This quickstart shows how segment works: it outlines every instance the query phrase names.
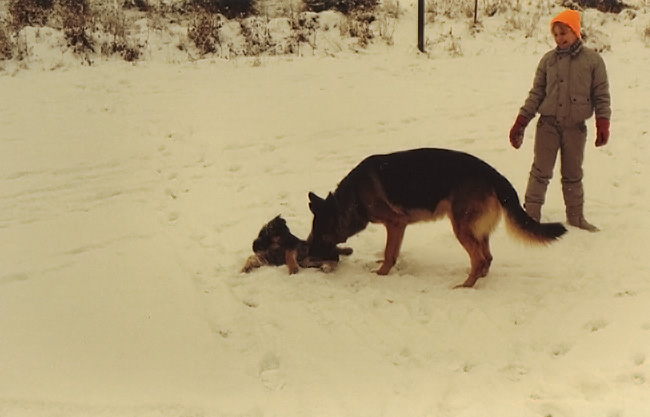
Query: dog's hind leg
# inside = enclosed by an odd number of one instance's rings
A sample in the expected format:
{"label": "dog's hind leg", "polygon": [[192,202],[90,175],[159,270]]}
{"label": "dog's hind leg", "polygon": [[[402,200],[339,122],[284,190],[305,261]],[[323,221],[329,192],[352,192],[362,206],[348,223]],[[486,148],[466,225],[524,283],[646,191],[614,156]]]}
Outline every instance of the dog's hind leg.
{"label": "dog's hind leg", "polygon": [[490,250],[489,236],[485,236],[482,240],[482,246],[484,258],[486,259],[487,263],[487,265],[484,276],[487,276],[490,267],[493,260],[493,257]]}
{"label": "dog's hind leg", "polygon": [[453,230],[458,240],[467,252],[470,258],[471,266],[470,274],[464,283],[455,287],[473,287],[478,279],[484,277],[488,274],[492,258],[489,246],[489,233],[485,233],[481,235],[477,236],[477,228],[476,226],[477,218],[481,218],[480,213],[465,209],[455,211],[451,219]]}
{"label": "dog's hind leg", "polygon": [[384,254],[384,259],[380,269],[375,272],[379,275],[387,275],[396,262],[398,257],[407,224],[405,220],[399,220],[384,224],[387,231],[387,239]]}
{"label": "dog's hind leg", "polygon": [[486,250],[489,251],[486,247],[486,243],[485,239],[478,239],[472,234],[461,230],[456,234],[459,241],[468,253],[470,258],[471,266],[470,274],[464,283],[457,286],[456,288],[463,287],[473,287],[478,279],[484,277],[488,274],[490,265],[490,259],[485,257]]}
{"label": "dog's hind leg", "polygon": [[501,211],[497,198],[490,194],[482,196],[475,193],[464,193],[453,201],[451,220],[454,231],[458,240],[468,253],[471,261],[471,271],[465,282],[457,287],[473,287],[478,279],[487,276],[493,258],[490,251],[489,236],[499,222]]}

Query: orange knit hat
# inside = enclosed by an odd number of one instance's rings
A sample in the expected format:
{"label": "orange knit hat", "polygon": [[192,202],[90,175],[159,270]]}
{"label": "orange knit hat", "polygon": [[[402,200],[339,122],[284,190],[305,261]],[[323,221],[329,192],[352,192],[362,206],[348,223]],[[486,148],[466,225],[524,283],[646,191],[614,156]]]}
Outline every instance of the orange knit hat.
{"label": "orange knit hat", "polygon": [[554,24],[558,22],[563,23],[571,28],[578,38],[581,39],[581,33],[580,12],[573,10],[567,10],[557,15],[551,22],[551,29]]}

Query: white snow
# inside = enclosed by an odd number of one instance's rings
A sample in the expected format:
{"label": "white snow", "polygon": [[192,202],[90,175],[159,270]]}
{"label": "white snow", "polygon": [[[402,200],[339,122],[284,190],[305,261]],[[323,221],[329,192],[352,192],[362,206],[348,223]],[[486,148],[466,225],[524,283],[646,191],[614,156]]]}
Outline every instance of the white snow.
{"label": "white snow", "polygon": [[[526,39],[521,30],[509,30],[504,16],[484,20],[484,32],[472,37],[464,20],[438,22],[429,28],[430,57],[415,52],[415,5],[409,4],[395,31],[395,45],[375,44],[366,51],[296,57],[207,59],[191,63],[150,59],[134,65],[105,59],[90,67],[77,64],[71,54],[54,51],[52,60],[0,76],[0,417],[61,416],[553,416],[647,416],[650,412],[650,266],[646,248],[650,225],[648,105],[650,54],[642,34],[650,25],[645,1],[634,18],[587,12],[584,19],[600,29],[612,49],[602,53],[608,66],[613,104],[612,137],[608,147],[593,147],[593,120],[588,121],[590,139],[585,162],[588,219],[604,230],[594,235],[574,229],[549,248],[529,248],[515,241],[501,225],[491,241],[495,259],[490,275],[470,290],[451,290],[465,279],[470,262],[445,221],[408,227],[400,261],[388,277],[373,275],[386,238],[381,227],[373,225],[347,242],[356,252],[329,275],[310,269],[289,277],[285,268],[262,268],[250,274],[238,273],[262,224],[281,213],[295,234],[306,237],[311,223],[306,193],[326,194],[362,159],[371,154],[424,146],[454,148],[475,154],[493,165],[523,193],[532,159],[533,125],[528,128],[524,146],[517,152],[508,145],[507,133],[528,92],[539,57],[553,45],[545,26],[560,6],[540,8],[538,35]],[[550,185],[544,220],[564,221],[558,178]],[[453,59],[443,37],[451,29],[463,53]]]}

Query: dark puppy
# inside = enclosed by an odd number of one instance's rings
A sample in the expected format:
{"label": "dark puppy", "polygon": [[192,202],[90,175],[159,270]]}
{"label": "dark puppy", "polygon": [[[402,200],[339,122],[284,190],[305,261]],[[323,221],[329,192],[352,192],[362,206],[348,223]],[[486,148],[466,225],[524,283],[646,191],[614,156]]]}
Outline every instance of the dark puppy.
{"label": "dark puppy", "polygon": [[349,248],[336,248],[333,254],[324,259],[311,257],[308,256],[308,247],[307,242],[297,237],[291,233],[284,219],[279,215],[263,226],[258,236],[254,241],[252,247],[255,254],[249,257],[242,269],[246,273],[265,265],[281,266],[286,264],[291,275],[298,272],[300,267],[306,268],[311,267],[319,268],[327,272],[331,271],[336,268],[340,255],[350,255],[353,251]]}

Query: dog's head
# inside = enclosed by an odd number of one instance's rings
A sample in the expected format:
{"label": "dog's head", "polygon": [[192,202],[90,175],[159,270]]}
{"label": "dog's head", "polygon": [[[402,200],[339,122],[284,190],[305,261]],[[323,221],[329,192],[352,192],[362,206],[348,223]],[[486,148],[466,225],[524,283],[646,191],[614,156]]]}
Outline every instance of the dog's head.
{"label": "dog's head", "polygon": [[322,199],[313,193],[309,193],[309,206],[311,211],[314,215],[311,232],[307,241],[309,248],[308,254],[312,258],[324,260],[339,260],[339,252],[337,249],[337,244],[347,241],[347,236],[341,231],[339,209],[337,202],[331,192],[326,199]]}
{"label": "dog's head", "polygon": [[290,231],[284,219],[279,215],[262,227],[252,246],[254,253],[272,265],[281,265],[285,263],[285,254],[287,250],[297,249],[300,239],[293,235]]}

